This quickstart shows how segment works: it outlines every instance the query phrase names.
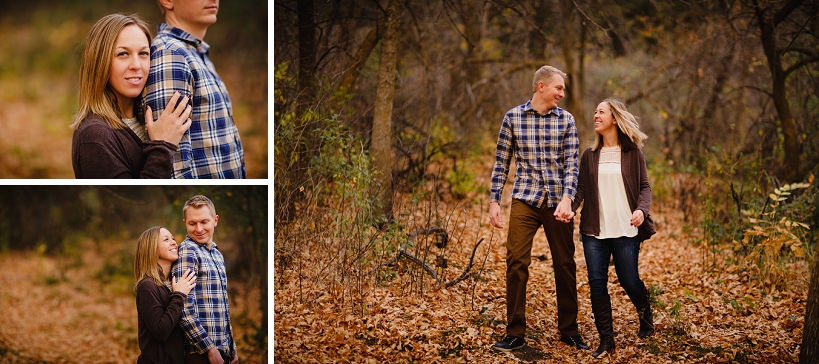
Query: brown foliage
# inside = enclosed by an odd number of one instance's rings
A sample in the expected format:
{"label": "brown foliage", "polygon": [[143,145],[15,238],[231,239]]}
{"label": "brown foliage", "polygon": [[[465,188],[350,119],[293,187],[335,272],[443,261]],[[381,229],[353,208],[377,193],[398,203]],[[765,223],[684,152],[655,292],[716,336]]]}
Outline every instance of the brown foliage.
{"label": "brown foliage", "polygon": [[[437,207],[440,215],[459,214],[464,215],[447,230],[459,230],[464,243],[450,246],[449,267],[437,271],[448,280],[458,275],[465,266],[473,249],[472,236],[488,240],[477,250],[475,274],[453,287],[436,286],[428,277],[425,291],[418,289],[418,265],[404,260],[390,267],[395,276],[363,277],[359,304],[343,297],[343,290],[323,289],[321,285],[301,284],[297,274],[281,274],[281,266],[273,267],[278,276],[275,294],[274,337],[281,344],[274,349],[274,359],[286,363],[341,361],[346,362],[458,362],[481,363],[512,362],[588,362],[592,352],[571,349],[558,342],[554,281],[549,250],[544,236],[539,233],[535,238],[529,284],[527,349],[510,354],[497,353],[489,347],[504,336],[505,304],[505,230],[493,230],[484,222],[486,206],[477,203],[465,206],[443,200]],[[641,277],[654,292],[656,334],[645,340],[637,338],[638,321],[633,306],[617,281],[613,267],[609,272],[617,350],[608,362],[797,362],[804,321],[808,266],[799,262],[788,266],[790,288],[780,291],[754,279],[753,272],[730,263],[731,252],[726,252],[705,258],[703,249],[690,243],[697,239],[697,229],[683,229],[682,212],[673,208],[658,208],[653,215],[659,232],[642,246],[640,261]],[[598,342],[590,307],[588,281],[582,245],[578,240],[576,244],[580,333],[593,348]],[[305,276],[316,276],[321,259],[314,243],[305,240],[303,255],[311,258],[298,267]],[[420,216],[423,205],[408,207]],[[507,217],[509,203],[507,195],[504,206]]]}
{"label": "brown foliage", "polygon": [[[137,316],[132,277],[114,276],[110,283],[104,285],[96,278],[106,256],[122,243],[95,244],[88,242],[79,261],[66,263],[66,258],[52,258],[32,252],[14,252],[0,255],[0,307],[3,311],[0,317],[0,363],[134,363],[139,353],[137,334]],[[257,304],[259,292],[255,287],[249,287],[237,280],[231,280],[231,308],[239,355],[243,363],[266,362],[267,353],[250,346],[245,335],[250,336],[254,333],[247,323],[258,324],[262,316]]]}

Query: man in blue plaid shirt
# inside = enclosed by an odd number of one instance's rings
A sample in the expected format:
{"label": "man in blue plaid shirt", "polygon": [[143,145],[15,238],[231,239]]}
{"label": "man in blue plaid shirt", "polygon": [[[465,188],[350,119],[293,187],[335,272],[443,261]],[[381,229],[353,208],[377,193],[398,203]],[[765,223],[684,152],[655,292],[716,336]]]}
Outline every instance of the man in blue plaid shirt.
{"label": "man in blue plaid shirt", "polygon": [[208,56],[209,45],[202,40],[209,26],[215,23],[219,5],[218,1],[168,0],[158,0],[166,21],[158,26],[158,33],[151,44],[151,66],[146,85],[145,102],[157,118],[166,107],[166,103],[176,91],[190,98],[192,107],[190,130],[185,133],[173,158],[173,178],[246,178],[244,154],[240,136],[233,119],[232,106],[226,87],[217,73]]}
{"label": "man in blue plaid shirt", "polygon": [[552,256],[555,279],[559,332],[563,343],[582,349],[588,349],[578,332],[577,316],[578,308],[573,235],[573,213],[570,207],[577,189],[579,141],[574,117],[556,105],[564,96],[566,73],[550,66],[543,66],[535,74],[533,81],[533,95],[531,100],[508,111],[502,122],[498,139],[495,162],[491,178],[490,223],[497,228],[503,228],[500,203],[511,160],[514,154],[516,167],[507,240],[507,257],[506,288],[507,318],[506,337],[493,346],[494,349],[507,352],[521,348],[525,344],[526,320],[526,287],[529,276],[533,238],[539,228],[543,226]]}
{"label": "man in blue plaid shirt", "polygon": [[185,364],[200,363],[207,364],[238,363],[238,357],[230,320],[230,309],[228,297],[226,268],[224,259],[213,239],[213,234],[219,218],[212,201],[204,196],[198,195],[188,199],[183,208],[183,219],[188,234],[178,248],[179,258],[173,269],[176,277],[182,277],[184,272],[192,269],[197,275],[196,285],[188,295],[180,322],[187,338],[185,349]]}

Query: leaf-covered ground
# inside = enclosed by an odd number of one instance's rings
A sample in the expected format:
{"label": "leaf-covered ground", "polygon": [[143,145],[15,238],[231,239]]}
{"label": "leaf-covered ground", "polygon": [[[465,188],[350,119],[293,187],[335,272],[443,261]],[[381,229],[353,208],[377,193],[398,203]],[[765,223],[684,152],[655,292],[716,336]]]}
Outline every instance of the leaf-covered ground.
{"label": "leaf-covered ground", "polygon": [[[486,203],[441,203],[435,205],[449,220],[448,231],[455,236],[447,249],[448,267],[443,272],[445,282],[457,277],[466,265],[475,242],[484,237],[484,242],[477,250],[473,275],[450,288],[442,287],[404,258],[390,268],[395,273],[381,280],[369,279],[359,283],[364,295],[358,299],[359,305],[340,304],[353,300],[337,290],[310,285],[296,273],[281,274],[280,267],[276,266],[274,317],[274,359],[283,363],[353,362],[358,363],[403,362],[457,362],[480,363],[515,362],[556,362],[575,363],[591,361],[591,351],[576,350],[557,342],[555,288],[549,249],[542,231],[535,238],[528,290],[528,347],[512,354],[495,352],[489,347],[504,336],[505,308],[505,250],[506,230],[491,229],[488,224]],[[634,308],[617,282],[614,268],[610,267],[609,290],[612,297],[617,351],[600,362],[629,363],[699,362],[710,363],[766,363],[797,362],[802,333],[807,290],[808,266],[803,263],[788,267],[790,285],[783,291],[754,278],[751,270],[738,268],[732,261],[732,252],[708,252],[695,244],[696,229],[683,222],[682,214],[672,208],[661,208],[656,204],[653,214],[659,233],[642,245],[639,264],[641,277],[654,292],[656,333],[648,339],[639,339],[636,334],[638,325]],[[594,350],[598,341],[592,318],[587,275],[582,246],[575,230],[580,333]],[[315,276],[304,272],[327,268],[316,263],[316,244],[305,242],[300,253],[307,258],[301,266],[290,264],[288,269],[300,269],[302,277]],[[504,219],[508,218],[509,196],[502,205]]]}
{"label": "leaf-covered ground", "polygon": [[[105,274],[103,263],[113,251],[100,251],[89,244],[76,259],[50,257],[33,252],[13,252],[0,254],[0,363],[135,363],[140,352],[137,335],[137,317],[132,277]],[[231,310],[237,320],[257,323],[261,321],[261,312],[258,307],[258,290],[246,291],[240,281],[231,282],[238,294],[231,295]],[[246,325],[236,322],[232,325],[236,333],[239,354],[244,363],[266,363],[267,353],[249,346],[243,338],[250,333]],[[117,247],[119,243],[102,245],[104,249]],[[104,284],[100,281],[107,276],[112,279]]]}

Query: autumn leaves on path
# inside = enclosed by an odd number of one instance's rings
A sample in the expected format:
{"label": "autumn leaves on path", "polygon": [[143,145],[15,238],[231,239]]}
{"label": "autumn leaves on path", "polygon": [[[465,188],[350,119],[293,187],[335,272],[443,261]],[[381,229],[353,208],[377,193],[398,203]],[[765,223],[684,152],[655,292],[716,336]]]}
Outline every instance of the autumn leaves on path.
{"label": "autumn leaves on path", "polygon": [[[380,276],[360,282],[363,294],[358,305],[334,291],[301,284],[298,274],[286,274],[275,279],[274,353],[276,361],[287,363],[336,361],[347,362],[461,362],[478,363],[551,361],[566,362],[584,362],[591,359],[591,352],[576,350],[558,342],[554,282],[548,245],[541,231],[535,237],[528,292],[527,318],[528,322],[527,349],[509,354],[495,352],[489,347],[504,336],[505,304],[505,230],[493,230],[486,222],[485,203],[447,205],[441,201],[435,205],[449,220],[448,232],[457,231],[462,242],[453,240],[447,249],[448,267],[437,271],[448,277],[456,277],[467,264],[475,241],[486,239],[476,252],[476,264],[469,278],[449,288],[438,285],[413,262],[400,258]],[[804,269],[805,282],[794,281],[788,290],[777,291],[753,279],[752,273],[728,262],[729,252],[703,254],[703,249],[697,246],[696,231],[685,224],[680,213],[672,209],[654,208],[653,213],[659,233],[643,244],[640,256],[640,275],[654,294],[656,334],[646,340],[637,338],[638,323],[635,309],[616,280],[614,269],[610,268],[609,290],[612,297],[615,338],[618,350],[607,360],[621,363],[694,362],[797,362],[803,322],[807,281],[807,266],[795,266],[795,270]],[[596,347],[598,340],[591,313],[587,273],[581,245],[575,233],[581,334],[590,346]],[[306,242],[302,254],[309,257],[318,242]],[[323,268],[313,263],[300,266],[304,277],[307,270]],[[503,214],[509,216],[506,201]]]}

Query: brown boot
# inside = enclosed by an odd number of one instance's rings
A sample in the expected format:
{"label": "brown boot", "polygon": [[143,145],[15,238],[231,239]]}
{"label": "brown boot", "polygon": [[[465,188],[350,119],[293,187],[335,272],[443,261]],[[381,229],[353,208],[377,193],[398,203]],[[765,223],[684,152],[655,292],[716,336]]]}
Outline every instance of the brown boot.
{"label": "brown boot", "polygon": [[600,337],[600,343],[598,348],[593,352],[592,356],[595,358],[603,357],[608,353],[613,353],[615,346],[612,317],[612,311],[610,297],[607,295],[603,297],[595,298],[591,299],[593,313],[596,327]]}
{"label": "brown boot", "polygon": [[645,338],[652,335],[654,332],[653,317],[652,309],[650,303],[650,293],[645,287],[642,293],[632,300],[637,311],[640,325],[638,333],[638,338]]}

